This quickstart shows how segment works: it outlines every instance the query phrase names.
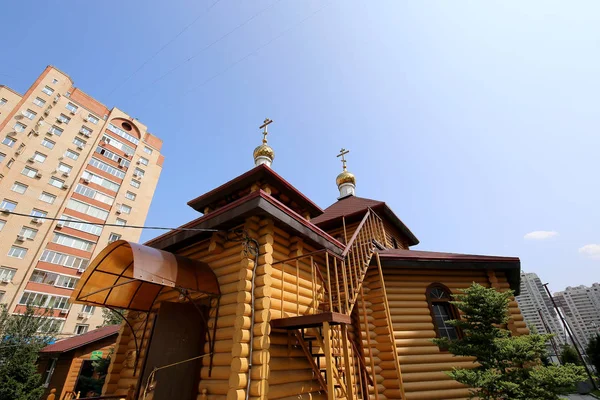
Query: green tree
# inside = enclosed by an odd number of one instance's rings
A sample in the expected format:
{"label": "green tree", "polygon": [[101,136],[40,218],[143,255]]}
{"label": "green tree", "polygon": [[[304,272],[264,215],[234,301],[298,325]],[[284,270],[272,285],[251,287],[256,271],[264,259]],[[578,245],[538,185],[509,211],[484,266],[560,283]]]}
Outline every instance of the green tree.
{"label": "green tree", "polygon": [[39,351],[52,340],[56,330],[48,316],[51,315],[51,310],[34,309],[28,306],[24,314],[20,315],[15,315],[8,312],[6,305],[0,305],[0,399],[23,400],[38,400],[44,391],[41,380],[41,376],[37,371],[36,363]]}
{"label": "green tree", "polygon": [[589,360],[594,367],[598,376],[600,376],[600,334],[596,334],[596,336],[590,340],[587,346],[586,350]]}
{"label": "green tree", "polygon": [[561,351],[560,358],[560,360],[562,364],[567,364],[582,365],[582,363],[576,350],[573,346],[568,345],[564,345]]}
{"label": "green tree", "polygon": [[462,332],[461,338],[451,341],[445,338],[433,339],[435,343],[456,355],[475,357],[478,365],[471,369],[455,369],[447,373],[454,379],[472,388],[470,397],[485,400],[548,400],[559,399],[559,394],[566,392],[572,385],[585,379],[585,373],[582,367],[570,364],[565,366],[543,366],[539,360],[546,352],[546,344],[551,336],[535,334],[514,336],[505,328],[509,318],[509,302],[513,295],[513,291],[499,292],[492,288],[486,288],[478,284],[474,284],[456,296],[453,303],[463,314],[462,319],[449,322]]}
{"label": "green tree", "polygon": [[[122,320],[123,320],[121,316],[116,312],[114,312],[107,308],[102,308],[103,323],[101,326],[117,325],[121,324]],[[119,312],[123,312],[123,310],[118,310]]]}

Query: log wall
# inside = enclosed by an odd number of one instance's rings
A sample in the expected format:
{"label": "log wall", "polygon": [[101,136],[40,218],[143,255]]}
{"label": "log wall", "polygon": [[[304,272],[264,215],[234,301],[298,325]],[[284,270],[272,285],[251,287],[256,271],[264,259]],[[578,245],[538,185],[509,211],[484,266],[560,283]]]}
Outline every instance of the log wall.
{"label": "log wall", "polygon": [[[459,383],[450,379],[445,372],[454,367],[473,367],[473,359],[465,357],[456,357],[446,351],[442,351],[431,341],[436,335],[425,292],[427,287],[433,283],[442,283],[455,293],[460,289],[465,289],[475,282],[487,287],[493,286],[500,290],[510,289],[504,273],[488,274],[484,269],[467,271],[459,270],[428,270],[384,268],[383,273],[392,322],[394,338],[405,392],[407,400],[432,400],[461,399],[469,396],[468,389]],[[511,321],[509,325],[514,334],[524,334],[528,332],[515,300],[510,303]],[[394,379],[394,373],[389,369],[382,372],[384,379]],[[374,305],[374,310],[379,307]]]}

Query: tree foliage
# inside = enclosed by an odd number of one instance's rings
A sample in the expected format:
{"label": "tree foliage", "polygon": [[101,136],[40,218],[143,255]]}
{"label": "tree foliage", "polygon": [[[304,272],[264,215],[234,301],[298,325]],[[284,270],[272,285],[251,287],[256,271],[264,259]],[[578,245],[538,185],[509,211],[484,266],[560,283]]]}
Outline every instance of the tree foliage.
{"label": "tree foliage", "polygon": [[587,346],[586,351],[591,364],[594,366],[597,375],[600,376],[600,334],[596,334],[596,336],[590,340]]}
{"label": "tree foliage", "polygon": [[[107,308],[102,308],[103,323],[102,326],[117,325],[121,324],[122,320],[123,320],[121,316],[116,312],[114,312]],[[117,311],[121,312],[124,310],[119,310]]]}
{"label": "tree foliage", "polygon": [[576,350],[573,346],[568,345],[564,345],[561,351],[560,358],[560,360],[562,364],[567,364],[582,365],[581,359],[580,358]]}
{"label": "tree foliage", "polygon": [[51,314],[50,310],[34,309],[28,306],[24,314],[16,315],[9,313],[5,305],[0,305],[0,399],[23,400],[39,400],[44,390],[42,386],[41,377],[37,370],[36,363],[39,351],[53,339],[56,329],[52,328],[51,320],[47,317]]}
{"label": "tree foliage", "polygon": [[558,395],[565,392],[574,384],[585,379],[584,368],[572,364],[564,366],[543,366],[539,359],[546,354],[546,344],[551,335],[534,334],[518,336],[512,336],[510,331],[505,328],[509,318],[508,306],[513,295],[512,291],[501,292],[474,283],[471,287],[454,296],[455,300],[453,304],[462,312],[462,319],[449,322],[462,332],[461,338],[451,341],[445,338],[434,339],[435,343],[456,355],[475,357],[478,365],[471,369],[455,369],[447,373],[454,379],[472,388],[470,397],[485,400],[546,400],[559,399]]}

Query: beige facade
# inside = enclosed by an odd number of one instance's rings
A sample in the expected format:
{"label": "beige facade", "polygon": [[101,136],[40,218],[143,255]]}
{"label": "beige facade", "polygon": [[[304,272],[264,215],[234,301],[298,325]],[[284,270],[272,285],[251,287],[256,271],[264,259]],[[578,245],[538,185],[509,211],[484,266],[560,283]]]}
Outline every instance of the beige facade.
{"label": "beige facade", "polygon": [[[23,96],[4,86],[0,88],[0,210],[0,232],[0,303],[6,303],[12,312],[22,312],[25,303],[51,307],[63,337],[93,329],[102,322],[102,311],[69,304],[68,299],[89,260],[111,241],[118,239],[138,241],[142,230],[79,223],[143,225],[161,172],[164,159],[160,153],[162,141],[150,133],[146,126],[117,108],[109,109],[75,87],[70,77],[49,65]],[[70,222],[58,222],[37,217],[70,219]]]}

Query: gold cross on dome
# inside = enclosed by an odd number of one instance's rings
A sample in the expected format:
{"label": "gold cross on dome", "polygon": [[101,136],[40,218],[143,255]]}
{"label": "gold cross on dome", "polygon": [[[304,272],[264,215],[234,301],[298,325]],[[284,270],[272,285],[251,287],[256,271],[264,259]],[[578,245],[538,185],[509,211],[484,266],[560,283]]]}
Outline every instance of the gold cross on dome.
{"label": "gold cross on dome", "polygon": [[341,160],[343,164],[343,170],[346,170],[346,161],[347,161],[344,156],[344,155],[350,153],[348,152],[350,151],[343,148],[340,150],[340,154],[337,155],[337,157],[341,157]]}
{"label": "gold cross on dome", "polygon": [[264,123],[259,127],[259,129],[263,129],[263,133],[262,131],[263,137],[263,143],[267,143],[268,128],[267,130],[268,125],[272,123],[274,121],[266,117],[266,119],[262,122]]}

